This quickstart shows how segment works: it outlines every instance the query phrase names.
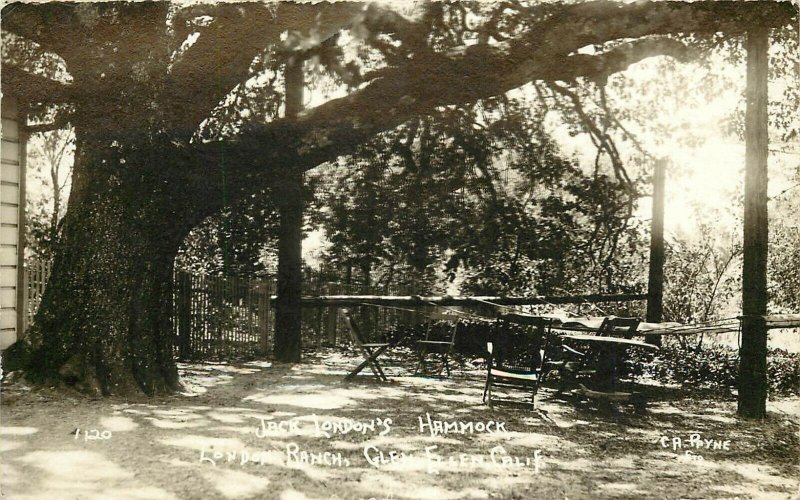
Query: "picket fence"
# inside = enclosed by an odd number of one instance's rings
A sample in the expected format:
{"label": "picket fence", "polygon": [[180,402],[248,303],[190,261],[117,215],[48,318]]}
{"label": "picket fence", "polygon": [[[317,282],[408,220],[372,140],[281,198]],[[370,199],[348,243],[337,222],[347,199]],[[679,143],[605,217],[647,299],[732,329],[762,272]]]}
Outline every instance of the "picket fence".
{"label": "picket fence", "polygon": [[[173,308],[171,320],[176,357],[181,360],[212,361],[269,357],[272,352],[274,335],[274,296],[276,288],[274,277],[248,277],[214,276],[176,272],[174,276],[173,297]],[[343,321],[337,307],[306,307],[302,313],[303,346],[314,347],[336,344],[347,338]],[[303,296],[338,295],[409,295],[414,292],[407,287],[368,287],[308,279],[303,284]],[[25,315],[26,327],[32,323],[52,270],[52,263],[43,261],[31,261],[26,264],[25,273],[27,292]],[[385,331],[393,324],[415,322],[416,315],[403,310],[365,305],[354,312],[365,327],[379,331]]]}
{"label": "picket fence", "polygon": [[34,260],[25,263],[24,274],[25,303],[23,309],[23,322],[25,331],[31,323],[38,309],[52,269],[52,261],[44,260]]}

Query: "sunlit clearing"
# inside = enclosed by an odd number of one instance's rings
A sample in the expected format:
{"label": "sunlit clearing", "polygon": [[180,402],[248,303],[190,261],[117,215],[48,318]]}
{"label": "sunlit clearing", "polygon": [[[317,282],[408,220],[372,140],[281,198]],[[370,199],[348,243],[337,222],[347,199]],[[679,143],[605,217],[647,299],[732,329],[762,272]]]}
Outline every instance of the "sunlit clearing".
{"label": "sunlit clearing", "polygon": [[226,498],[234,499],[243,498],[249,498],[267,489],[270,483],[268,479],[243,472],[223,469],[210,469],[203,471],[203,477],[212,484],[219,493]]}
{"label": "sunlit clearing", "polygon": [[115,432],[120,432],[131,431],[137,428],[138,424],[131,419],[126,417],[119,416],[115,417],[104,417],[100,419],[100,425],[104,429]]}
{"label": "sunlit clearing", "polygon": [[244,446],[240,439],[228,438],[219,438],[197,435],[186,435],[176,438],[167,438],[159,440],[162,444],[195,450],[199,453],[202,449],[212,450],[222,452],[243,450]]}
{"label": "sunlit clearing", "polygon": [[38,432],[38,428],[28,427],[0,427],[0,435],[10,435],[8,436],[17,435],[29,435]]}
{"label": "sunlit clearing", "polygon": [[58,478],[73,480],[79,477],[81,481],[96,481],[112,479],[127,478],[132,476],[131,472],[126,471],[107,459],[99,453],[87,451],[37,451],[26,454],[18,461],[31,464]]}
{"label": "sunlit clearing", "polygon": [[317,394],[300,394],[296,395],[288,394],[277,394],[265,395],[257,394],[246,397],[245,400],[255,401],[259,403],[285,405],[307,408],[332,410],[351,406],[355,404],[355,400],[332,391],[328,394],[323,393]]}
{"label": "sunlit clearing", "polygon": [[309,498],[305,494],[293,489],[283,490],[279,496],[280,500],[308,500]]}

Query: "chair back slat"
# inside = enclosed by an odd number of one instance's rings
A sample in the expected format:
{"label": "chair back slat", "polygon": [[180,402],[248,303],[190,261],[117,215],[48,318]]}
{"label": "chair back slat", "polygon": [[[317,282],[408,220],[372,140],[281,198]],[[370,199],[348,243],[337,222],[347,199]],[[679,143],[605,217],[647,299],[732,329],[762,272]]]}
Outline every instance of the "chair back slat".
{"label": "chair back slat", "polygon": [[345,321],[348,327],[348,331],[353,341],[356,345],[361,346],[366,343],[366,342],[357,324],[351,314],[349,310],[343,308],[342,313],[345,319]]}
{"label": "chair back slat", "polygon": [[[548,318],[525,315],[523,321],[517,322],[515,318],[508,317],[498,325],[494,339],[495,351],[493,355],[497,368],[524,369],[537,372],[542,366],[544,356],[541,351],[546,351],[547,330],[553,319]],[[509,331],[508,326],[509,321],[526,326],[524,333],[517,333]]]}
{"label": "chair back slat", "polygon": [[640,321],[635,318],[613,317],[608,317],[604,319],[597,333],[598,336],[605,336],[631,338],[637,331]]}

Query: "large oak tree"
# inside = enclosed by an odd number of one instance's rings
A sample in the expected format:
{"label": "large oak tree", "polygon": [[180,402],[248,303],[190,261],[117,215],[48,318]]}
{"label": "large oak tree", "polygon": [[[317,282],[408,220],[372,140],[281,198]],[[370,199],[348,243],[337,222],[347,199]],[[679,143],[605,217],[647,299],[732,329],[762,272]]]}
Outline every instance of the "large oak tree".
{"label": "large oak tree", "polygon": [[[43,379],[64,381],[102,394],[159,393],[175,388],[179,379],[172,355],[170,315],[172,267],[180,243],[195,225],[237,201],[356,148],[362,141],[440,106],[460,104],[502,94],[532,81],[567,82],[582,78],[600,81],[640,60],[656,55],[687,56],[687,36],[743,35],[754,26],[781,27],[798,15],[790,2],[621,2],[601,0],[576,3],[430,3],[406,17],[386,6],[342,2],[329,4],[255,3],[182,6],[163,2],[9,4],[2,10],[2,30],[62,59],[72,82],[60,85],[5,64],[3,72],[11,89],[34,102],[68,103],[65,118],[75,127],[76,149],[73,184],[51,280],[30,338],[29,374]],[[203,133],[220,120],[220,109],[232,93],[250,79],[265,60],[275,66],[315,56],[328,71],[351,84],[348,94],[289,118],[245,122],[226,134]],[[358,39],[374,61],[358,70],[343,63],[339,32]]]}

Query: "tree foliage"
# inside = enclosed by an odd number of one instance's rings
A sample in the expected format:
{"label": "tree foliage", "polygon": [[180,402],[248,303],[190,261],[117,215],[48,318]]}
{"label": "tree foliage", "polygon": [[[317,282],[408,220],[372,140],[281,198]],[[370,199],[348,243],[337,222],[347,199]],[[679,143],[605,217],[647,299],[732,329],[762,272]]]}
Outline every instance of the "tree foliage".
{"label": "tree foliage", "polygon": [[380,275],[378,281],[408,280],[423,287],[445,289],[444,277],[457,282],[465,293],[547,293],[589,291],[620,291],[631,284],[615,266],[622,265],[621,254],[635,254],[637,234],[630,222],[633,195],[622,180],[597,169],[584,172],[575,162],[565,158],[541,124],[543,112],[520,100],[505,99],[476,106],[444,109],[362,146],[355,155],[341,159],[336,173],[345,172],[336,179],[325,202],[328,210],[321,219],[331,241],[330,263]]}
{"label": "tree foliage", "polygon": [[71,128],[42,132],[29,140],[28,165],[28,175],[39,184],[35,192],[31,185],[28,190],[32,195],[28,196],[26,202],[26,247],[36,259],[51,260],[56,252],[60,229],[60,225],[67,208],[67,199],[71,177],[70,149],[74,142],[74,133]]}
{"label": "tree foliage", "polygon": [[[384,132],[434,143],[457,132],[441,133],[459,122],[459,113],[439,124],[436,116],[454,108],[467,115],[514,90],[534,81],[555,100],[575,103],[575,81],[599,82],[637,62],[659,54],[683,59],[695,39],[742,35],[754,24],[782,28],[795,22],[796,8],[789,2],[619,2],[599,0],[573,3],[430,3],[407,15],[380,4],[322,3],[173,4],[164,2],[16,3],[3,7],[2,30],[23,40],[28,52],[14,60],[4,58],[3,88],[34,104],[60,107],[50,126],[69,121],[75,128],[76,153],[72,188],[51,278],[30,341],[33,351],[30,371],[44,380],[66,381],[93,392],[120,393],[142,390],[151,394],[177,387],[177,374],[172,357],[172,332],[169,318],[174,260],[185,237],[204,220],[216,216],[233,229],[230,215],[283,178],[357,152],[359,147]],[[532,258],[546,260],[549,256],[536,253],[565,240],[556,230],[512,233],[519,223],[538,229],[565,207],[574,213],[576,227],[582,222],[599,233],[576,239],[594,255],[613,255],[624,243],[613,236],[623,234],[630,201],[620,212],[617,179],[626,177],[600,122],[584,120],[615,174],[583,177],[564,160],[556,163],[567,172],[547,181],[560,190],[556,200],[538,192],[528,205],[520,193],[499,194],[498,172],[489,172],[492,148],[503,140],[469,131],[475,118],[463,118],[464,144],[477,144],[472,150],[427,145],[413,152],[406,168],[418,184],[418,199],[449,193],[462,181],[471,216],[487,223],[485,233],[467,234],[461,225],[448,231],[502,255],[510,267],[517,249],[529,237]],[[305,59],[332,82],[341,82],[339,95],[294,117],[279,117],[283,100],[281,67]],[[443,246],[413,228],[432,222],[410,205],[408,223],[399,244],[408,250],[408,265],[417,270],[444,256],[452,268],[478,268],[468,243]],[[59,81],[43,78],[33,60],[46,54],[64,68],[69,77]],[[463,177],[439,170],[439,156],[476,165],[476,174],[465,164]],[[510,167],[518,178],[508,185],[525,184],[525,169],[536,170],[535,162],[519,160],[525,168]],[[548,151],[547,140],[534,134],[533,155]],[[547,282],[537,276],[513,286],[542,288]],[[589,202],[607,210],[601,221],[592,218]],[[448,196],[441,208],[431,207],[432,215],[453,210]],[[603,283],[609,289],[618,282],[613,276]],[[503,269],[488,281],[502,282]],[[572,198],[596,193],[588,202]],[[636,189],[634,178],[623,189]]]}

